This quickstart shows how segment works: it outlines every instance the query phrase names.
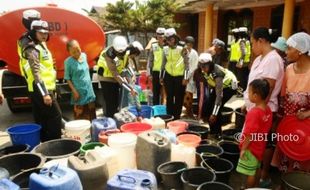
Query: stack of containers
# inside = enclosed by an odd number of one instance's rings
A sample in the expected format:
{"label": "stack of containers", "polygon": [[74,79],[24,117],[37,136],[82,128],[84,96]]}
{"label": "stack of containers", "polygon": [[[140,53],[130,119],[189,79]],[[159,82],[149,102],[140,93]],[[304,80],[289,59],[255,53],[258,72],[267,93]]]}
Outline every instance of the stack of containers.
{"label": "stack of containers", "polygon": [[118,129],[117,128],[117,126],[115,120],[111,118],[105,117],[101,118],[98,118],[93,120],[92,123],[92,141],[98,142],[98,136],[101,131],[105,131]]}

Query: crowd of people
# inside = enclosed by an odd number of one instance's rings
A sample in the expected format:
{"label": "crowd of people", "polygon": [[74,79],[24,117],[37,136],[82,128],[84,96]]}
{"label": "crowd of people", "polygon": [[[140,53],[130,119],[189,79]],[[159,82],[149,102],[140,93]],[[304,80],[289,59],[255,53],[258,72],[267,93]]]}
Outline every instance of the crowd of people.
{"label": "crowd of people", "polygon": [[[228,55],[225,43],[219,39],[214,39],[210,48],[199,54],[194,48],[196,40],[191,36],[186,36],[183,44],[174,27],[167,29],[160,27],[156,30],[155,40],[151,43],[148,54],[147,75],[152,82],[153,104],[158,105],[166,101],[167,114],[174,116],[174,119],[180,119],[183,105],[186,109],[186,115],[194,118],[193,107],[193,97],[197,96],[198,102],[198,112],[195,118],[201,122],[209,122],[211,136],[215,138],[221,138],[222,130],[221,111],[226,102],[241,89],[245,103],[242,109],[246,115],[246,119],[242,133],[244,138],[240,143],[240,156],[237,171],[248,176],[247,181],[247,187],[264,186],[270,182],[269,170],[270,164],[278,167],[281,172],[296,170],[310,172],[310,158],[301,159],[287,154],[272,136],[281,128],[287,127],[286,123],[288,117],[292,117],[301,122],[307,123],[309,128],[310,110],[310,37],[308,33],[300,32],[292,35],[287,39],[276,36],[273,31],[265,27],[257,27],[250,36],[247,27],[236,28],[231,31],[234,38],[229,46],[230,51]],[[48,22],[41,20],[40,12],[33,10],[26,10],[23,14],[23,21],[26,31],[18,41],[18,52],[20,59],[21,74],[25,77],[33,106],[34,121],[42,126],[41,137],[42,141],[61,138],[62,114],[55,96],[56,82],[56,73],[52,56],[46,44],[49,38]],[[134,86],[137,71],[135,59],[144,49],[141,43],[137,41],[129,43],[124,36],[116,36],[111,46],[105,48],[99,56],[97,72],[106,106],[104,116],[113,117],[119,110],[121,102],[121,96],[138,96]],[[87,61],[87,56],[81,49],[77,39],[72,39],[67,42],[66,47],[70,55],[64,62],[65,68],[64,78],[67,82],[72,92],[71,101],[75,119],[84,119],[93,120],[96,116],[95,102],[96,97],[93,89]],[[268,139],[264,141],[255,141],[251,138],[253,134],[268,134]],[[297,126],[288,126],[296,130],[307,131]],[[4,96],[0,95],[0,105]],[[138,102],[137,109],[141,109]]]}

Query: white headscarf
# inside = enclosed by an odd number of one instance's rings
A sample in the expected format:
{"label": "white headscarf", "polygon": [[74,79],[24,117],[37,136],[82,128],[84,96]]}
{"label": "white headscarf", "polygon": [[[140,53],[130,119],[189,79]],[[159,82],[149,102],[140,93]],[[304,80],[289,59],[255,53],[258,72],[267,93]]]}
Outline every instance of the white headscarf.
{"label": "white headscarf", "polygon": [[310,35],[306,33],[302,32],[300,32],[295,34],[291,36],[290,36],[286,43],[287,43],[287,45],[296,49],[302,53],[303,54],[308,53],[308,56],[310,56]]}

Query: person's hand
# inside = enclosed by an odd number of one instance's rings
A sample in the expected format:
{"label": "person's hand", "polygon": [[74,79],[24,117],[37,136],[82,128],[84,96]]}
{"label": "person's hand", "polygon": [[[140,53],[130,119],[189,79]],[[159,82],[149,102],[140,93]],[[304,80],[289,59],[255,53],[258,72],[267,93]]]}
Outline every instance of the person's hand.
{"label": "person's hand", "polygon": [[80,96],[78,92],[75,90],[73,92],[73,97],[74,101],[75,101],[79,100]]}
{"label": "person's hand", "polygon": [[162,79],[160,79],[160,84],[163,85],[164,85],[164,80]]}
{"label": "person's hand", "polygon": [[296,114],[296,115],[299,120],[303,120],[310,117],[310,110],[308,111],[298,111]]}
{"label": "person's hand", "polygon": [[0,105],[2,105],[4,98],[3,94],[0,94]]}
{"label": "person's hand", "polygon": [[182,81],[182,85],[186,86],[187,85],[189,81],[184,79]]}
{"label": "person's hand", "polygon": [[245,114],[246,114],[247,110],[246,111],[246,106],[244,104],[241,108],[241,112]]}
{"label": "person's hand", "polygon": [[216,122],[217,118],[217,116],[213,115],[211,115],[209,119],[209,122],[212,124]]}
{"label": "person's hand", "polygon": [[130,92],[133,97],[135,97],[138,93],[133,89],[132,88]]}
{"label": "person's hand", "polygon": [[52,105],[52,99],[50,95],[46,95],[43,97],[44,103],[45,105],[50,106]]}
{"label": "person's hand", "polygon": [[245,150],[241,150],[240,153],[240,158],[243,160],[247,160],[247,158],[245,156]]}

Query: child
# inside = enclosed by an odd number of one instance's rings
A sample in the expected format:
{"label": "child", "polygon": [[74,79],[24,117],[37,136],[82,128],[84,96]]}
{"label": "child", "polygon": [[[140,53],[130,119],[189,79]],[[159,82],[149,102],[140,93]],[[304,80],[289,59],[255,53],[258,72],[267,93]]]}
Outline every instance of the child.
{"label": "child", "polygon": [[272,112],[266,102],[270,89],[268,81],[264,79],[256,79],[251,82],[249,86],[249,98],[251,102],[255,104],[255,107],[253,108],[247,113],[244,128],[242,132],[242,139],[240,139],[240,157],[237,168],[236,170],[240,173],[247,175],[247,181],[246,188],[258,186],[258,182],[259,176],[258,176],[261,163],[266,146],[267,141],[266,137],[270,130],[272,125]]}
{"label": "child", "polygon": [[96,118],[96,114],[95,103],[96,96],[95,96],[89,72],[89,69],[87,61],[87,57],[85,53],[82,53],[78,42],[75,40],[71,40],[67,42],[67,50],[71,56],[66,59],[64,63],[65,65],[65,74],[64,79],[66,79],[71,90],[72,91],[71,102],[74,106],[74,119],[86,119],[91,121]]}

